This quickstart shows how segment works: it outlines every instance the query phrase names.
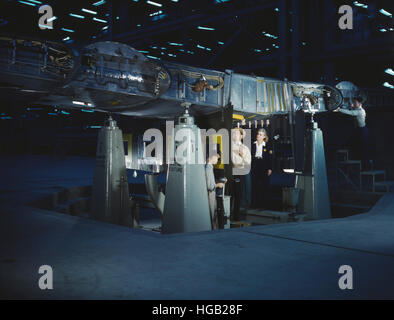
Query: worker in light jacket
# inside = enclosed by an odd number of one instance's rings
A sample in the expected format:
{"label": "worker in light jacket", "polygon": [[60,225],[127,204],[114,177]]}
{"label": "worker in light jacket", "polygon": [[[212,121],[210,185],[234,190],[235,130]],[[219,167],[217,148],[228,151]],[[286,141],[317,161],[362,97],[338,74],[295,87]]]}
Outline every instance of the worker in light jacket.
{"label": "worker in light jacket", "polygon": [[[243,170],[249,172],[250,167],[251,163],[251,154],[249,148],[242,142],[246,134],[244,129],[240,128],[236,128],[232,130],[232,148],[231,157],[233,168]],[[238,175],[233,175],[232,188],[232,196],[233,208],[232,215],[234,221],[240,221],[241,217],[241,202],[244,197],[243,194],[245,190],[246,176],[242,174]]]}
{"label": "worker in light jacket", "polygon": [[333,111],[338,112],[352,116],[355,120],[355,129],[350,140],[352,141],[349,144],[353,146],[353,152],[356,156],[356,157],[362,161],[362,170],[370,170],[371,166],[369,156],[369,133],[368,129],[366,125],[366,112],[362,105],[363,99],[360,97],[355,97],[352,101],[352,105],[350,110],[346,109],[339,108]]}

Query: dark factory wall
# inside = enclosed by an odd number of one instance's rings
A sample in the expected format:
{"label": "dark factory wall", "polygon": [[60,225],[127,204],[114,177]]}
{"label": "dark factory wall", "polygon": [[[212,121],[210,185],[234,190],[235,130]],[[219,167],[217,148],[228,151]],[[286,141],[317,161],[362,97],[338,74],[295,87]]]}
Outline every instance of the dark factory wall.
{"label": "dark factory wall", "polygon": [[[49,116],[37,119],[14,118],[0,121],[0,154],[5,155],[20,154],[18,155],[43,154],[57,157],[78,156],[95,156],[98,130],[95,126],[100,126],[105,116],[99,114],[94,116],[78,114],[71,117],[59,117]],[[370,130],[371,146],[370,151],[371,157],[375,162],[375,168],[386,169],[389,177],[394,178],[394,132],[393,128],[394,118],[394,112],[389,108],[382,108],[376,107],[367,109],[367,123]],[[327,113],[316,116],[320,127],[323,131],[325,141],[327,162],[328,166],[332,165],[335,158],[335,149],[347,147],[347,142],[354,128],[353,119],[344,115],[336,113]],[[122,116],[118,118],[118,126],[126,133],[134,133],[142,136],[144,130],[151,127],[163,128],[157,121],[149,120],[134,119]],[[302,157],[302,145],[298,145],[298,156]],[[298,125],[301,129],[303,120],[298,119]],[[298,130],[299,135],[303,134],[302,130]]]}
{"label": "dark factory wall", "polygon": [[[366,109],[367,115],[367,125],[369,129],[370,137],[369,156],[374,162],[375,169],[386,169],[388,178],[394,178],[394,132],[393,128],[394,118],[394,112],[389,108],[376,108]],[[354,127],[354,122],[352,118],[345,115],[332,113],[330,114],[321,115],[318,119],[319,126],[323,131],[325,141],[326,153],[326,162],[333,167],[335,160],[335,150],[339,148],[347,148],[349,139],[351,137]]]}

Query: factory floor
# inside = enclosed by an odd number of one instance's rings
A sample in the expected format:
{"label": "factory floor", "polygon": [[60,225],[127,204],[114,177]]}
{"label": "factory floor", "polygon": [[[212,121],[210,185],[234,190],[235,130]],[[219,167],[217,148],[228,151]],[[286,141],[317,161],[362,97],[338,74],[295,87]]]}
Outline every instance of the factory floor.
{"label": "factory floor", "polygon": [[[5,299],[246,299],[394,299],[394,194],[385,194],[369,212],[342,219],[239,228],[228,230],[188,234],[168,235],[126,228],[32,207],[28,203],[47,194],[66,187],[92,185],[94,158],[71,157],[62,159],[39,156],[1,156],[0,161],[0,298]],[[37,284],[41,275],[37,271],[42,264],[53,267],[53,290],[41,290]],[[341,275],[337,272],[342,265],[351,266],[353,271],[353,290],[341,290],[337,284]]]}

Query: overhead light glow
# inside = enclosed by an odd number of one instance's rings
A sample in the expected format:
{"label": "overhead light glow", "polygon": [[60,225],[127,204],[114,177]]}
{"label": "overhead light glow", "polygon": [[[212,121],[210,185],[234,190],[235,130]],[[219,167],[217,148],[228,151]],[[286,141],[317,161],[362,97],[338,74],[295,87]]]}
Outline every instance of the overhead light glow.
{"label": "overhead light glow", "polygon": [[158,11],[148,15],[152,17],[153,16],[154,16],[158,15],[164,12],[161,10]]}
{"label": "overhead light glow", "polygon": [[148,0],[147,3],[148,4],[159,7],[162,7],[162,4],[151,1]]}
{"label": "overhead light glow", "polygon": [[379,12],[384,15],[389,17],[392,18],[392,14],[389,12],[383,9],[380,9]]}
{"label": "overhead light glow", "polygon": [[278,37],[269,33],[268,33],[264,31],[262,31],[262,34],[267,37],[275,39],[278,39]]}
{"label": "overhead light glow", "polygon": [[86,103],[79,101],[72,101],[72,103],[78,105],[87,106],[91,107],[93,105],[90,103]]}
{"label": "overhead light glow", "polygon": [[54,28],[49,25],[45,25],[39,24],[39,27],[42,29],[52,29]]}
{"label": "overhead light glow", "polygon": [[389,74],[393,76],[394,76],[394,70],[393,72],[392,68],[389,68],[385,70],[385,73]]}
{"label": "overhead light glow", "polygon": [[28,2],[22,1],[17,1],[20,3],[32,6],[34,6],[35,8],[36,4]]}
{"label": "overhead light glow", "polygon": [[168,42],[169,45],[176,46],[182,46],[184,45],[180,43]]}
{"label": "overhead light glow", "polygon": [[147,55],[146,57],[157,60],[160,60],[160,58],[153,56]]}
{"label": "overhead light glow", "polygon": [[72,33],[76,31],[73,30],[64,28],[61,28],[61,30]]}
{"label": "overhead light glow", "polygon": [[89,10],[84,8],[80,9],[84,12],[96,15],[98,13],[95,11]]}
{"label": "overhead light glow", "polygon": [[85,17],[81,15],[73,14],[75,13],[70,13],[69,15],[73,17],[81,19],[85,19]]}
{"label": "overhead light glow", "polygon": [[384,86],[391,89],[394,89],[394,86],[387,82],[386,82],[382,85]]}
{"label": "overhead light glow", "polygon": [[359,1],[355,1],[352,3],[356,6],[361,7],[367,9],[368,7],[368,5],[357,2]]}
{"label": "overhead light glow", "polygon": [[93,3],[93,6],[99,6],[105,3],[107,1],[103,0],[101,1],[100,1]]}
{"label": "overhead light glow", "polygon": [[197,47],[198,48],[203,49],[209,51],[213,50],[212,49],[207,47],[202,46],[198,44]]}
{"label": "overhead light glow", "polygon": [[58,17],[54,16],[52,17],[48,19],[47,18],[47,22],[51,22],[57,19],[57,18]]}
{"label": "overhead light glow", "polygon": [[107,21],[105,20],[94,17],[93,20],[96,21],[104,23],[107,23]]}
{"label": "overhead light glow", "polygon": [[216,29],[214,28],[208,27],[198,26],[197,28],[201,30],[215,31],[214,30]]}

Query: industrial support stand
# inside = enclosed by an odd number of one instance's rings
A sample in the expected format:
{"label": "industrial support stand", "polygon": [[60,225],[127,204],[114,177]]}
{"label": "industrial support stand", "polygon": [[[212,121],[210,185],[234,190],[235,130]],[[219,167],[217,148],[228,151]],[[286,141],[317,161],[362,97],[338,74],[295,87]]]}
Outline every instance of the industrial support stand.
{"label": "industrial support stand", "polygon": [[90,216],[93,219],[105,222],[132,227],[134,226],[134,220],[131,216],[129,193],[129,189],[126,170],[122,132],[117,126],[116,121],[110,116],[103,127],[99,130],[96,157],[96,162],[95,167]]}
{"label": "industrial support stand", "polygon": [[322,131],[318,127],[317,123],[313,120],[313,114],[311,114],[311,120],[306,130],[305,143],[305,155],[304,170],[302,174],[298,174],[296,178],[296,188],[300,188],[300,195],[298,211],[306,213],[306,218],[315,220],[322,219],[327,219],[331,218],[331,212],[327,176],[325,157]]}
{"label": "industrial support stand", "polygon": [[162,233],[164,234],[207,231],[212,230],[205,173],[205,161],[201,145],[201,134],[199,129],[194,123],[194,118],[188,114],[187,105],[185,112],[179,119],[178,123],[175,127],[174,133],[175,151],[178,153],[183,150],[181,157],[175,157],[174,163],[169,165],[162,225]]}

